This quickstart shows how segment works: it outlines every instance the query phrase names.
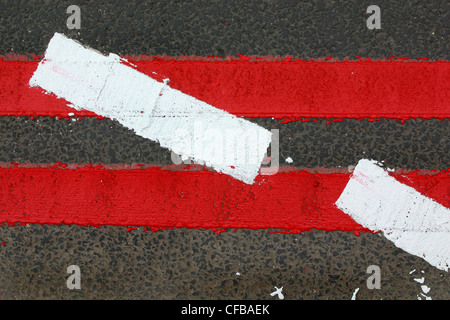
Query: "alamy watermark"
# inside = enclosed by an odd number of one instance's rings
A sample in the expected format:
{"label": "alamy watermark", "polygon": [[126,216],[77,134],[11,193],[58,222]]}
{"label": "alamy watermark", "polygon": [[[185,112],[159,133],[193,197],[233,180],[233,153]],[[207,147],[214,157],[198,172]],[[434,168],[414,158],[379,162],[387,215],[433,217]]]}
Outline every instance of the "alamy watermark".
{"label": "alamy watermark", "polygon": [[[202,164],[201,161],[198,162],[189,155],[195,155],[199,158],[215,165],[231,166],[236,165],[263,165],[260,169],[260,174],[271,175],[277,173],[279,169],[279,129],[271,129],[271,142],[267,149],[267,144],[266,135],[263,130],[253,129],[228,129],[223,132],[215,128],[208,128],[204,130],[201,121],[198,122],[194,122],[192,131],[185,129],[176,129],[173,135],[173,140],[178,142],[172,149],[186,151],[181,155],[174,151],[171,152],[171,159],[174,164],[190,164],[197,163]],[[264,158],[259,158],[262,149],[265,153]],[[267,154],[270,148],[270,156]]]}
{"label": "alamy watermark", "polygon": [[66,22],[66,25],[68,29],[81,29],[81,11],[78,5],[69,5],[71,6],[67,7],[66,12],[67,14],[71,14],[68,18]]}
{"label": "alamy watermark", "polygon": [[379,6],[375,5],[371,5],[367,8],[366,13],[371,14],[367,19],[366,24],[369,30],[377,29],[381,29],[381,10]]}
{"label": "alamy watermark", "polygon": [[368,277],[367,282],[367,288],[370,289],[380,289],[381,287],[381,270],[379,266],[375,265],[371,265],[367,268],[366,273],[372,274]]}
{"label": "alamy watermark", "polygon": [[81,289],[81,271],[79,266],[75,265],[71,265],[67,267],[67,274],[71,274],[68,278],[66,282],[67,288],[71,290],[76,289]]}

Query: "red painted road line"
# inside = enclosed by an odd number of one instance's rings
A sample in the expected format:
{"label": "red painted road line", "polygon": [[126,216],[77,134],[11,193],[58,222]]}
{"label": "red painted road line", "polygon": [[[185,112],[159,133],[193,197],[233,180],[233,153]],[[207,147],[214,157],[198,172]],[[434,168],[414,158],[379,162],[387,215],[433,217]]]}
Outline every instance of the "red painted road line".
{"label": "red painted road line", "polygon": [[[155,228],[180,227],[210,229],[214,230],[243,228],[252,229],[277,229],[283,232],[299,232],[314,229],[356,232],[369,232],[334,205],[349,180],[350,175],[347,171],[305,170],[281,170],[276,175],[258,176],[255,185],[247,185],[224,174],[198,169],[176,170],[172,167],[144,167],[140,169],[115,169],[102,166],[80,166],[72,170],[70,165],[39,166],[2,165],[0,169],[0,222],[12,224],[36,223],[45,224],[57,224],[143,226]],[[413,172],[392,174],[425,195],[446,206],[450,207],[449,172],[442,171],[429,174]]]}
{"label": "red painted road line", "polygon": [[[268,61],[263,59],[255,61],[240,59],[225,61],[190,60],[156,59],[149,61],[143,60],[135,62],[137,70],[153,77],[158,74],[159,79],[170,78],[170,86],[238,116],[255,117],[273,117],[278,119],[319,118],[368,118],[372,119],[387,118],[397,119],[424,118],[448,118],[450,114],[450,63],[446,61],[369,61],[365,60],[334,62],[326,62],[295,60]],[[43,95],[41,89],[28,87],[28,82],[37,67],[37,62],[12,61],[2,60],[0,64],[0,115],[57,116],[66,118],[70,112],[78,116],[94,116],[92,112],[75,110],[66,106],[67,102],[52,95]]]}

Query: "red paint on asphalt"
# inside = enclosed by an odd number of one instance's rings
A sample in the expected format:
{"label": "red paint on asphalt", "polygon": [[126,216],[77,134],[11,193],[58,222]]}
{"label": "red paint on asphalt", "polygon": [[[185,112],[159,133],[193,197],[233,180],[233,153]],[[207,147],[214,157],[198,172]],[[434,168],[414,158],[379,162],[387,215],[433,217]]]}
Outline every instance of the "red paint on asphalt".
{"label": "red paint on asphalt", "polygon": [[[258,176],[254,185],[245,184],[226,175],[195,167],[187,171],[173,167],[137,167],[125,169],[113,169],[99,165],[86,165],[75,168],[69,166],[24,166],[12,165],[0,167],[0,221],[9,224],[37,223],[42,224],[70,224],[99,226],[103,225],[146,226],[154,230],[174,227],[201,228],[220,232],[226,229],[276,229],[280,231],[293,233],[315,229],[331,231],[336,230],[352,232],[370,232],[334,205],[348,182],[351,174],[343,170],[291,170],[283,168],[275,175]],[[411,172],[390,173],[400,180],[406,180],[410,186],[445,206],[450,207],[449,176],[447,171],[425,172]]]}
{"label": "red paint on asphalt", "polygon": [[[377,120],[381,118],[389,118],[402,120],[418,118],[448,118],[450,110],[450,93],[448,89],[450,78],[450,65],[448,61],[420,61],[398,60],[374,61],[369,59],[352,61],[307,61],[303,60],[266,58],[254,59],[221,59],[208,58],[186,59],[150,57],[133,62],[137,70],[155,78],[155,73],[159,79],[170,78],[170,86],[238,116],[253,117],[272,117],[289,121],[301,120],[307,118],[332,118],[336,119],[351,118]],[[42,94],[42,89],[29,87],[28,82],[37,67],[37,61],[13,61],[2,59],[0,63],[0,115],[57,116],[66,118],[70,112],[77,116],[96,116],[92,112],[76,110],[66,106],[67,102],[52,95]]]}

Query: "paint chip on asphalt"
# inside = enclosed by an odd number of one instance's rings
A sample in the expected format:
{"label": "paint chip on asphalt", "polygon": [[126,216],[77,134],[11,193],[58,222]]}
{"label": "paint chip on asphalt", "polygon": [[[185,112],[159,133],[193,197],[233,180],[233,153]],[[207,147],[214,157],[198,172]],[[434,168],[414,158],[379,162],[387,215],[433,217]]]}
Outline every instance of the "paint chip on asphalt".
{"label": "paint chip on asphalt", "polygon": [[277,295],[280,300],[283,300],[284,298],[284,296],[282,292],[283,287],[279,288],[278,288],[275,286],[274,288],[277,290],[273,292],[269,295],[273,296]]}
{"label": "paint chip on asphalt", "polygon": [[360,288],[356,288],[354,292],[353,293],[351,300],[356,300],[356,294],[358,293],[359,289]]}

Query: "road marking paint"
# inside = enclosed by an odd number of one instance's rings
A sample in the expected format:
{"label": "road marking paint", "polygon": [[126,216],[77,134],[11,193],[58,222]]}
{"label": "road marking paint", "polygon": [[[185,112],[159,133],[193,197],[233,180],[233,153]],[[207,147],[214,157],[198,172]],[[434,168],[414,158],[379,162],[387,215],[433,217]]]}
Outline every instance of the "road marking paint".
{"label": "road marking paint", "polygon": [[[449,115],[450,91],[448,87],[450,76],[450,63],[446,61],[416,61],[411,59],[387,60],[362,59],[354,61],[321,61],[286,58],[282,59],[258,57],[251,60],[243,58],[212,59],[205,57],[196,57],[191,59],[180,57],[125,57],[131,59],[137,70],[153,78],[158,74],[170,79],[170,86],[187,94],[234,115],[253,118],[273,118],[278,119],[308,121],[312,118],[326,118],[332,121],[347,118],[379,120],[383,118],[396,119],[447,119]],[[32,90],[26,84],[39,64],[38,60],[27,61],[19,56],[14,60],[0,56],[0,115],[57,116],[66,118],[68,113],[74,112],[76,116],[97,116],[86,110],[76,110],[69,108],[63,99],[56,99],[51,95],[42,95],[40,90]]]}
{"label": "road marking paint", "polygon": [[352,217],[357,222],[373,231],[380,231],[398,247],[411,254],[421,257],[437,268],[448,271],[450,264],[450,210],[439,203],[423,195],[413,188],[401,183],[391,176],[373,160],[362,159],[358,163],[347,185],[336,203],[337,207]]}
{"label": "road marking paint", "polygon": [[167,148],[180,155],[191,158],[197,163],[211,167],[217,171],[227,174],[248,184],[252,184],[259,173],[260,166],[271,140],[271,132],[249,121],[237,117],[168,86],[166,81],[160,82],[131,68],[118,56],[114,54],[104,55],[94,50],[85,47],[61,34],[56,33],[50,41],[43,60],[39,64],[29,82],[30,86],[37,86],[71,102],[76,110],[85,109],[104,117],[115,119],[140,136],[159,142],[161,146]]}
{"label": "road marking paint", "polygon": [[[341,231],[358,233],[372,231],[358,223],[347,214],[338,209],[335,204],[348,182],[350,174],[346,169],[317,168],[313,169],[297,169],[283,166],[276,175],[259,175],[254,184],[244,184],[229,176],[208,170],[200,166],[174,166],[158,167],[136,164],[132,165],[116,164],[112,165],[46,164],[28,164],[0,163],[0,222],[5,223],[71,224],[96,226],[115,225],[136,227],[145,226],[153,229],[178,227],[211,229],[217,231],[229,229],[272,229],[279,232],[295,233],[312,230]],[[414,188],[421,188],[425,194],[445,205],[449,204],[448,183],[450,177],[447,173],[438,171],[422,173],[413,172],[401,173]],[[394,172],[395,178],[400,174]]]}

